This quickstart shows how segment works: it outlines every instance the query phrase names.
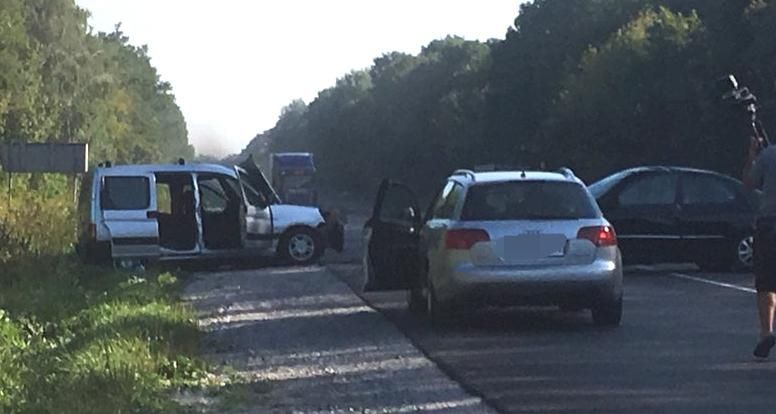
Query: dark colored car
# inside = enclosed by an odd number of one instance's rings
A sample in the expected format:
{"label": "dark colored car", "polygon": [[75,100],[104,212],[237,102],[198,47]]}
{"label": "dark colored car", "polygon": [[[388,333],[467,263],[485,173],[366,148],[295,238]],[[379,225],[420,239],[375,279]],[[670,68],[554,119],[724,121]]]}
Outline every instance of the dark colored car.
{"label": "dark colored car", "polygon": [[753,245],[752,238],[754,222],[759,198],[757,193],[747,192],[740,181],[715,172],[688,168],[655,166],[627,169],[604,178],[589,186],[589,190],[597,200],[605,216],[613,225],[617,233],[624,261],[631,264],[665,262],[671,263],[694,262],[703,269],[714,271],[751,268]]}

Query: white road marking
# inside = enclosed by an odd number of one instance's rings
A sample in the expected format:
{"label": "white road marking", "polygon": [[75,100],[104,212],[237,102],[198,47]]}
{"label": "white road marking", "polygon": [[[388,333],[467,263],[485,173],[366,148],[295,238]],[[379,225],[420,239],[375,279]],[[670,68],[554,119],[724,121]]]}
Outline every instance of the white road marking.
{"label": "white road marking", "polygon": [[715,281],[693,276],[683,274],[679,273],[670,273],[669,275],[677,278],[699,282],[721,287],[727,288],[749,293],[756,293],[755,289],[737,285],[720,282]]}

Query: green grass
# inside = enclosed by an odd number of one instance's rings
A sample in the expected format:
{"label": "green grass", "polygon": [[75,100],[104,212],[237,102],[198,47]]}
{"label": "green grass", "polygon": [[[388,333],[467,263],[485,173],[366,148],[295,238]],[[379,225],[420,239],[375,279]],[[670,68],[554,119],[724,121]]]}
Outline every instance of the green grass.
{"label": "green grass", "polygon": [[177,389],[207,387],[214,377],[197,358],[200,334],[192,311],[176,298],[180,283],[173,274],[152,272],[139,276],[118,273],[103,268],[83,267],[66,256],[38,257],[3,262],[0,277],[0,413],[173,413],[186,411],[172,400],[171,395]]}
{"label": "green grass", "polygon": [[[223,366],[217,374],[198,357],[201,332],[197,328],[195,314],[179,298],[181,283],[177,276],[169,272],[151,271],[136,275],[118,272],[103,267],[83,266],[72,256],[75,222],[71,195],[62,185],[36,191],[16,190],[9,210],[5,202],[0,203],[0,414],[30,413],[95,414],[213,412],[228,412],[261,392],[263,385],[243,381]],[[183,393],[203,396],[211,403],[207,406],[182,406],[178,401]]]}

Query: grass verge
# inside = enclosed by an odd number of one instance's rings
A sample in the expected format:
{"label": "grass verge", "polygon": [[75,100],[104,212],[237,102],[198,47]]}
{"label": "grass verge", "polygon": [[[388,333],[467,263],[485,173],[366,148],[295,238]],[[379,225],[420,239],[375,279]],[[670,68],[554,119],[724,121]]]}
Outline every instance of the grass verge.
{"label": "grass verge", "polygon": [[197,358],[200,336],[193,313],[177,297],[180,281],[171,273],[149,272],[141,276],[115,272],[102,268],[81,266],[68,256],[54,256],[7,260],[0,264],[0,413],[175,413],[190,410],[174,402],[170,395],[177,389],[207,387],[215,378]]}

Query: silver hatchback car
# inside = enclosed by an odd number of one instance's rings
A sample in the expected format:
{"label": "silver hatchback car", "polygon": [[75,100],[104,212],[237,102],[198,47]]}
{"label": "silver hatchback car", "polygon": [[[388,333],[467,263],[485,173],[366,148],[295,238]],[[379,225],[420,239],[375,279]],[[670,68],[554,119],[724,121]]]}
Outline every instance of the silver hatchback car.
{"label": "silver hatchback car", "polygon": [[428,313],[433,323],[449,321],[449,317],[464,310],[483,306],[556,305],[569,309],[591,308],[594,322],[600,325],[617,325],[621,322],[623,289],[622,262],[614,229],[604,217],[584,184],[568,168],[555,172],[516,171],[490,172],[457,171],[450,177],[423,217],[419,213],[416,196],[407,186],[386,180],[380,186],[373,212],[364,229],[365,249],[363,256],[366,282],[365,291],[407,289],[409,309],[416,313]]}

